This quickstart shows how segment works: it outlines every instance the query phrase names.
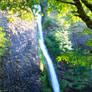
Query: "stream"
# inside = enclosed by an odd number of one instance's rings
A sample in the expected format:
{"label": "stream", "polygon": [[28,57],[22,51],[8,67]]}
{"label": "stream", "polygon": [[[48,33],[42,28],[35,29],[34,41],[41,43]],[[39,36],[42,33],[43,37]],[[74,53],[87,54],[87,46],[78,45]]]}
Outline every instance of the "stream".
{"label": "stream", "polygon": [[42,29],[42,25],[41,21],[42,23],[42,18],[41,14],[38,13],[41,12],[41,6],[37,5],[35,5],[35,9],[36,8],[39,10],[36,12],[37,20],[38,27],[39,41],[40,47],[44,56],[46,60],[47,65],[50,78],[51,85],[53,89],[54,92],[60,92],[60,89],[59,84],[55,70],[51,59],[45,44],[44,41]]}

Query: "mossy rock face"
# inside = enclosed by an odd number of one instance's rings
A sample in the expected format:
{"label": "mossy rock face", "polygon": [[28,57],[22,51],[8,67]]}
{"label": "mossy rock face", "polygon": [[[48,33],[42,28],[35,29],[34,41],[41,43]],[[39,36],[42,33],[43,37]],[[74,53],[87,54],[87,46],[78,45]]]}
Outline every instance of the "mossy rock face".
{"label": "mossy rock face", "polygon": [[79,48],[92,50],[92,47],[90,47],[87,45],[87,41],[92,38],[92,30],[88,29],[86,25],[82,22],[83,23],[77,23],[73,25],[72,24],[69,30],[71,32],[71,36],[70,34],[69,37],[72,43],[74,49],[75,47],[75,49]]}

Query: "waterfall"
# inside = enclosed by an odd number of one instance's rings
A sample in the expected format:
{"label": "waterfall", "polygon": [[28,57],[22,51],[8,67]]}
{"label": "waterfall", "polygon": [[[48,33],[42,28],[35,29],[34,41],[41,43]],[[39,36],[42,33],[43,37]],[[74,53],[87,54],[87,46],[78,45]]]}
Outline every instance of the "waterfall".
{"label": "waterfall", "polygon": [[42,22],[41,24],[42,20],[42,16],[38,13],[41,12],[41,8],[40,5],[35,5],[34,7],[38,9],[38,11],[36,13],[37,18],[36,16],[37,20],[38,27],[39,41],[40,47],[46,60],[47,66],[48,66],[48,70],[49,74],[52,87],[54,92],[60,92],[60,89],[58,81],[54,67],[51,59],[45,44],[44,42],[42,28]]}

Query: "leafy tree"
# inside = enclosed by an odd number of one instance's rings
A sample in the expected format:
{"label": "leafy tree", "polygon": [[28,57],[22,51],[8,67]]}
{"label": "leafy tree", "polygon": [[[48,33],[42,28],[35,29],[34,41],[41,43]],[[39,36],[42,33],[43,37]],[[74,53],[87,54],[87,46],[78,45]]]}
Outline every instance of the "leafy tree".
{"label": "leafy tree", "polygon": [[[64,15],[66,12],[66,16],[70,17],[71,14],[72,19],[76,18],[73,16],[76,16],[84,21],[88,27],[88,28],[92,29],[92,20],[90,16],[92,15],[92,1],[88,0],[49,0],[47,1],[49,8],[48,10],[57,9],[57,11],[60,13],[58,14],[62,13]],[[40,4],[40,1],[46,1],[44,0],[0,0],[0,8],[3,10],[11,10],[13,8],[14,13],[17,9],[17,11],[23,10],[27,10],[25,11],[30,12],[29,9],[30,7],[33,11],[34,7],[33,6],[37,4]],[[84,11],[86,10],[89,12]],[[68,12],[68,16],[67,14]],[[21,17],[21,14],[20,15]]]}
{"label": "leafy tree", "polygon": [[3,10],[7,10],[9,15],[9,21],[14,21],[13,15],[15,15],[15,14],[19,17],[23,19],[25,19],[29,21],[32,19],[33,19],[33,12],[31,11],[35,8],[33,6],[37,4],[39,4],[39,0],[0,0],[0,9]]}
{"label": "leafy tree", "polygon": [[0,8],[3,10],[7,10],[5,9],[9,10],[13,8],[17,8],[15,9],[20,8],[22,10],[27,10],[27,7],[32,8],[34,6],[32,5],[39,4],[39,0],[0,0]]}
{"label": "leafy tree", "polygon": [[59,14],[66,16],[68,16],[69,20],[71,17],[73,19],[77,17],[78,18],[79,18],[85,22],[88,28],[92,29],[92,17],[91,19],[92,11],[92,1],[90,0],[48,0],[48,2],[49,10],[48,8],[49,11],[53,9],[53,8],[57,10]]}

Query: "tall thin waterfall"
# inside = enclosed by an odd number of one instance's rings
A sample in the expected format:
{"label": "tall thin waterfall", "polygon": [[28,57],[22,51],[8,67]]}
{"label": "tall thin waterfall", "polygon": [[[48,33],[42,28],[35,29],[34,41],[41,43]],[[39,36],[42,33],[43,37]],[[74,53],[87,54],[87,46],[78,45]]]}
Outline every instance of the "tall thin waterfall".
{"label": "tall thin waterfall", "polygon": [[47,66],[48,66],[48,70],[49,74],[52,87],[54,92],[60,92],[60,89],[58,81],[54,67],[52,61],[48,52],[46,46],[44,42],[42,30],[42,25],[41,20],[42,22],[42,16],[38,13],[41,12],[41,7],[39,5],[35,5],[35,9],[36,8],[39,10],[36,12],[37,18],[38,29],[39,35],[39,41],[40,47],[46,60]]}

